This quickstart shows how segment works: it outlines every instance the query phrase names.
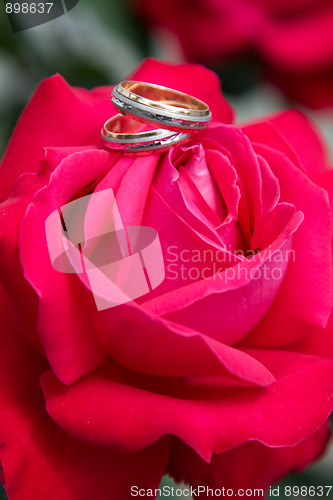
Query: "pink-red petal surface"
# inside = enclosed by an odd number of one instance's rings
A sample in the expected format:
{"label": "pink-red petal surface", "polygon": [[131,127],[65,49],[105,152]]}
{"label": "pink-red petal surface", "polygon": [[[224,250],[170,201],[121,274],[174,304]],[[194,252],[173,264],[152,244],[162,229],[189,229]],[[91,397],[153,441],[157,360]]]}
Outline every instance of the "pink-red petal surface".
{"label": "pink-red petal surface", "polygon": [[[329,431],[327,423],[311,436],[298,444],[290,447],[269,448],[256,441],[247,442],[224,453],[213,455],[211,463],[207,464],[192,450],[178,440],[173,441],[170,461],[168,465],[168,472],[178,481],[184,481],[196,488],[204,485],[214,490],[225,488],[224,495],[239,497],[246,495],[245,489],[248,495],[264,498],[269,487],[288,473],[299,471],[306,467],[323,453],[329,437]],[[205,498],[212,498],[211,490],[206,491],[199,496]]]}
{"label": "pink-red petal surface", "polygon": [[32,350],[21,335],[14,311],[1,289],[0,309],[1,315],[1,329],[0,370],[2,385],[0,396],[0,462],[3,469],[6,491],[9,500],[54,500],[60,498],[64,500],[89,500],[93,498],[126,500],[129,496],[130,486],[137,484],[144,488],[156,488],[161,480],[169,455],[169,443],[167,438],[135,454],[119,453],[105,447],[98,447],[78,441],[65,433],[52,421],[46,412],[44,400],[39,381],[41,373],[49,368],[45,359]]}
{"label": "pink-red petal surface", "polygon": [[256,440],[270,447],[293,446],[313,433],[313,430],[323,425],[333,408],[333,361],[299,354],[280,351],[248,351],[255,357],[265,364],[273,373],[277,381],[266,388],[253,388],[229,383],[222,377],[207,377],[176,379],[142,376],[123,369],[111,362],[100,370],[81,379],[69,387],[60,383],[51,372],[45,373],[42,382],[48,412],[58,425],[76,438],[99,445],[104,444],[123,451],[132,452],[149,445],[166,434],[172,434],[180,438],[203,458],[208,461],[213,453],[220,453],[247,441]]}

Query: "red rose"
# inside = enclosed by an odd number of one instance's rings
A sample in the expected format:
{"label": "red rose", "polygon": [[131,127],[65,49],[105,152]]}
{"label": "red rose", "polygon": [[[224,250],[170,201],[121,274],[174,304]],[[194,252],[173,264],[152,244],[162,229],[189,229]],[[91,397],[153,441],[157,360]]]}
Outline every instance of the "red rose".
{"label": "red rose", "polygon": [[[114,111],[109,100],[111,88],[73,89],[58,75],[43,81],[19,120],[1,165],[0,260],[1,295],[0,432],[0,459],[9,500],[130,498],[131,486],[156,489],[164,472],[195,485],[234,488],[264,488],[291,470],[302,469],[322,453],[329,435],[327,421],[333,406],[333,332],[324,330],[331,312],[331,216],[326,192],[313,181],[324,173],[328,162],[317,134],[304,116],[293,111],[244,128],[232,124],[232,112],[220,93],[216,75],[195,65],[170,65],[148,60],[131,76],[135,79],[166,85],[202,98],[212,108],[213,124],[204,132],[194,135],[190,142],[161,153],[135,157],[118,156],[102,148],[99,128]],[[165,260],[166,278],[158,288],[137,300],[98,312],[91,291],[79,275],[56,272],[51,263],[45,233],[47,215],[71,200],[112,187],[125,226],[150,226],[158,232]],[[87,227],[106,215],[101,204],[86,216]]]}
{"label": "red rose", "polygon": [[137,8],[145,21],[171,31],[178,37],[186,57],[189,61],[215,63],[219,60],[223,62],[236,55],[255,51],[263,63],[267,73],[291,98],[315,108],[333,105],[332,87],[333,83],[333,39],[331,35],[333,24],[333,6],[330,0],[175,0],[162,0],[158,2],[151,0],[136,0]]}

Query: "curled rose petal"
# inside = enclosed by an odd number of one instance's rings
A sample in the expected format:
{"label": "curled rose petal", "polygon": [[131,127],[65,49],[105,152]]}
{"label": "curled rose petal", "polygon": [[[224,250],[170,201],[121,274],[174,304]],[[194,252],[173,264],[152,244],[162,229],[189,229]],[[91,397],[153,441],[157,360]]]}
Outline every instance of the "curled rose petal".
{"label": "curled rose petal", "polygon": [[[328,426],[324,425],[311,436],[293,447],[287,447],[269,448],[255,441],[248,442],[222,454],[213,455],[210,465],[205,462],[188,447],[178,440],[173,442],[168,471],[177,481],[184,481],[196,488],[203,485],[207,488],[220,490],[234,492],[233,496],[239,497],[244,496],[245,490],[249,489],[248,494],[264,497],[268,487],[278,481],[289,471],[300,471],[306,467],[322,453],[327,443],[329,436]],[[203,498],[211,498],[211,489],[199,495]]]}
{"label": "curled rose petal", "polygon": [[[248,388],[229,385],[220,377],[174,379],[142,376],[124,369],[111,362],[99,371],[82,378],[69,387],[58,381],[52,372],[45,373],[41,379],[48,412],[58,425],[77,439],[110,446],[121,451],[132,452],[142,449],[166,434],[172,434],[180,438],[208,462],[212,454],[223,452],[244,442],[255,440],[269,447],[293,446],[311,434],[313,430],[323,425],[333,408],[333,361],[299,354],[280,351],[251,351],[252,355],[264,363],[274,374],[276,382],[265,388]],[[313,405],[314,398],[318,404]],[[308,396],[304,398],[305,391]]]}
{"label": "curled rose petal", "polygon": [[304,114],[294,110],[290,110],[271,117],[267,121],[251,125],[243,128],[247,136],[255,143],[265,144],[277,150],[285,152],[292,162],[300,167],[305,169],[308,176],[316,181],[323,174],[327,167],[329,154],[319,132]]}
{"label": "curled rose petal", "polygon": [[[279,179],[282,199],[294,203],[304,214],[304,221],[295,235],[294,244],[295,257],[288,268],[288,273],[279,293],[268,314],[254,332],[249,341],[258,342],[261,346],[265,345],[276,346],[290,343],[307,334],[315,327],[325,327],[331,311],[332,300],[331,233],[332,229],[329,213],[328,194],[316,185],[286,158],[276,151],[266,146],[257,145],[256,150],[266,158],[275,174]],[[320,278],[320,287],[313,287],[313,283]],[[264,333],[268,327],[270,332],[269,337]],[[284,311],[282,316],[279,311]]]}
{"label": "curled rose petal", "polygon": [[[58,74],[43,81],[38,88],[19,120],[1,164],[0,170],[2,179],[0,199],[4,199],[9,193],[15,179],[23,172],[37,172],[43,157],[43,147],[61,146],[82,146],[99,142],[99,136],[100,124],[105,122],[107,118],[114,113],[112,105],[108,102],[112,87],[90,92],[84,89],[74,89]],[[62,106],[65,101],[66,106]]]}
{"label": "curled rose petal", "polygon": [[202,66],[197,65],[165,63],[157,60],[148,58],[135,71],[128,79],[132,79],[169,87],[194,96],[206,102],[210,108],[215,119],[225,123],[231,123],[235,114],[230,106],[221,94],[219,80],[214,72],[208,70]]}
{"label": "curled rose petal", "polygon": [[[33,287],[39,296],[38,327],[39,336],[47,355],[48,359],[61,380],[69,382],[97,367],[101,366],[106,358],[106,354],[87,319],[82,313],[86,299],[80,295],[80,282],[75,274],[65,274],[57,272],[52,266],[47,248],[45,229],[45,220],[52,211],[67,202],[75,193],[93,180],[97,172],[91,173],[91,159],[99,158],[100,173],[107,171],[110,164],[110,156],[106,151],[91,150],[75,154],[62,161],[61,165],[51,176],[49,184],[39,191],[29,206],[21,225],[20,232],[20,255],[24,270],[25,277]],[[67,185],[68,191],[62,189],[62,177],[68,178],[72,176],[73,181]],[[79,305],[75,308],[69,307],[72,301]],[[79,176],[74,176],[77,171],[81,172]]]}
{"label": "curled rose petal", "polygon": [[[140,309],[124,305],[115,310],[115,314],[110,314],[110,310],[103,311],[101,315],[95,318],[100,337],[106,349],[114,359],[127,368],[141,373],[162,376],[192,376],[217,375],[232,376],[256,385],[265,386],[273,382],[274,378],[264,365],[251,356],[199,333],[182,327],[146,313]],[[110,328],[111,321],[114,325]]]}
{"label": "curled rose petal", "polygon": [[0,461],[2,465],[7,495],[11,500],[55,498],[59,496],[65,500],[81,499],[88,500],[96,495],[101,499],[110,499],[110,491],[119,499],[126,499],[132,485],[137,484],[144,488],[157,488],[169,457],[169,442],[168,438],[138,453],[130,455],[113,451],[104,447],[95,447],[74,439],[54,424],[45,411],[45,404],[39,381],[41,373],[47,369],[47,362],[31,348],[23,338],[11,304],[1,288],[0,294],[1,330],[7,334],[2,336],[0,355],[0,373],[3,386],[0,397]]}

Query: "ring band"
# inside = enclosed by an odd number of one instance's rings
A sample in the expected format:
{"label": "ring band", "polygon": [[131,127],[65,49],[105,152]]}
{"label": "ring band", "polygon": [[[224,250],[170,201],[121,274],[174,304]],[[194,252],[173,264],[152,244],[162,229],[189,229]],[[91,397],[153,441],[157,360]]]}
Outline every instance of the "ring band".
{"label": "ring band", "polygon": [[111,100],[115,107],[123,114],[129,114],[134,116],[139,120],[145,123],[151,123],[158,124],[160,127],[176,131],[182,130],[193,131],[201,130],[207,127],[211,119],[211,114],[209,108],[203,101],[184,93],[165,87],[144,82],[128,81],[123,81],[113,89]]}
{"label": "ring band", "polygon": [[124,153],[131,153],[148,152],[154,150],[159,150],[168,149],[173,145],[185,142],[191,138],[191,135],[187,133],[176,133],[173,131],[162,129],[147,130],[140,132],[136,131],[142,128],[142,124],[136,120],[126,117],[121,114],[117,114],[106,121],[101,132],[102,138],[106,147],[112,150]]}

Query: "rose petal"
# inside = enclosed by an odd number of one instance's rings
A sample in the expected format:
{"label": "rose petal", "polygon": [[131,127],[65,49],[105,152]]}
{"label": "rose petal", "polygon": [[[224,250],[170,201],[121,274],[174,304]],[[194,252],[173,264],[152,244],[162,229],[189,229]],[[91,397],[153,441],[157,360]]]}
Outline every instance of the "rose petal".
{"label": "rose petal", "polygon": [[[246,489],[252,490],[251,495],[258,497],[265,497],[265,492],[269,486],[291,472],[301,471],[322,454],[330,436],[328,425],[325,424],[311,436],[292,447],[269,448],[256,441],[248,442],[221,454],[213,455],[210,465],[206,463],[192,450],[179,440],[173,440],[170,461],[168,465],[168,472],[178,481],[184,481],[196,488],[204,485],[210,488],[219,490],[223,488],[233,490],[233,496],[240,497],[244,495]],[[199,494],[203,498],[211,498],[211,492],[206,490],[206,494]],[[258,491],[258,488],[265,491]]]}
{"label": "rose petal", "polygon": [[[281,201],[288,201],[304,213],[304,221],[294,236],[293,247],[295,257],[291,259],[287,274],[280,291],[267,314],[253,332],[246,340],[247,344],[266,346],[279,346],[293,342],[311,332],[311,329],[326,326],[328,318],[331,312],[332,296],[331,214],[329,208],[327,193],[316,185],[290,161],[285,156],[269,147],[261,145],[255,145],[255,150],[267,160],[273,172],[279,180],[281,192]],[[314,286],[313,283],[320,283],[320,286]]]}
{"label": "rose petal", "polygon": [[209,107],[212,113],[214,120],[218,120],[225,123],[231,123],[233,120],[233,110],[221,94],[220,82],[216,74],[212,71],[200,65],[190,64],[177,64],[168,62],[164,62],[148,58],[135,71],[128,79],[143,81],[168,87],[194,96],[204,101]]}
{"label": "rose petal", "polygon": [[[118,207],[124,226],[133,226],[141,224],[148,195],[159,156],[158,154],[150,154],[149,156],[133,158],[131,167],[124,176],[122,180],[116,196],[116,200]],[[138,179],[140,180],[138,184]]]}
{"label": "rose petal", "polygon": [[271,117],[269,121],[250,125],[242,128],[251,140],[251,141],[267,145],[279,151],[285,152],[292,162],[305,170],[310,178],[316,179],[327,169],[329,161],[328,151],[321,137],[320,131],[316,129],[315,125],[301,112],[294,110],[290,110]]}
{"label": "rose petal", "polygon": [[[178,211],[172,209],[152,187],[148,198],[143,221],[144,225],[153,227],[158,233],[164,258],[165,270],[165,278],[161,285],[140,300],[142,304],[170,291],[179,289],[200,280],[207,278],[246,259],[241,255],[235,255],[230,250],[201,233],[201,226],[195,228],[182,219]],[[231,240],[230,245],[234,242]],[[191,256],[193,251],[193,259]]]}
{"label": "rose petal", "polygon": [[252,234],[256,231],[256,227],[261,224],[263,215],[262,194],[262,182],[260,166],[258,160],[252,145],[248,138],[240,128],[232,125],[225,125],[213,123],[203,135],[209,140],[215,142],[215,149],[219,150],[228,157],[231,163],[236,170],[238,175],[238,183],[241,193],[238,212],[238,219],[241,226],[248,245],[250,245]]}
{"label": "rose petal", "polygon": [[[112,158],[107,151],[89,150],[76,153],[63,160],[56,170],[52,173],[49,185],[38,191],[33,201],[29,206],[20,226],[20,256],[26,279],[37,293],[39,297],[38,326],[39,337],[45,349],[48,360],[60,379],[68,383],[104,363],[107,355],[87,319],[85,312],[87,306],[85,302],[91,300],[90,294],[81,283],[76,274],[66,274],[56,271],[52,266],[47,247],[45,228],[45,222],[48,215],[71,200],[83,188],[108,171]],[[92,161],[96,165],[95,170],[91,169]],[[68,180],[64,185],[63,178]]]}
{"label": "rose petal", "polygon": [[331,169],[330,169],[319,179],[319,183],[328,193],[331,209],[332,211],[333,209],[333,170]]}
{"label": "rose petal", "polygon": [[183,380],[143,376],[127,371],[112,363],[95,372],[82,378],[70,386],[65,386],[50,372],[43,374],[42,383],[48,413],[65,431],[77,438],[97,444],[103,444],[128,452],[136,451],[156,441],[163,435],[172,434],[180,438],[208,462],[212,453],[220,453],[247,441],[256,440],[269,447],[293,446],[310,435],[326,421],[333,408],[333,360],[319,358],[281,351],[248,351],[269,368],[278,380],[267,388],[237,388],[232,384],[227,386],[224,378],[213,377],[209,380],[187,378]]}
{"label": "rose petal", "polygon": [[265,216],[275,208],[280,198],[280,189],[279,182],[277,178],[270,169],[269,165],[265,159],[258,155],[258,161],[260,166],[262,182],[262,193],[263,215]]}
{"label": "rose petal", "polygon": [[0,396],[0,459],[3,469],[5,485],[8,497],[12,500],[37,499],[87,500],[95,497],[102,500],[113,497],[122,500],[128,499],[131,485],[138,485],[143,488],[156,488],[161,480],[169,455],[169,440],[165,439],[151,447],[132,455],[116,452],[105,447],[97,448],[73,439],[56,426],[47,414],[39,380],[41,373],[48,368],[47,362],[29,347],[21,335],[19,326],[15,318],[15,312],[1,290],[1,324],[0,377],[2,390]]}
{"label": "rose petal", "polygon": [[111,87],[106,87],[90,91],[72,87],[59,75],[54,75],[41,83],[21,116],[15,129],[0,167],[2,181],[1,184],[0,199],[4,199],[9,193],[15,179],[23,172],[37,172],[43,157],[43,147],[62,146],[71,146],[87,145],[101,142],[100,135],[100,130],[103,124],[115,111],[110,101]]}
{"label": "rose petal", "polygon": [[254,358],[245,354],[239,349],[232,348],[203,335],[145,313],[138,306],[124,305],[111,310],[106,310],[94,316],[97,333],[106,349],[115,360],[130,370],[136,371],[140,373],[160,376],[219,375],[231,376],[247,382],[262,386],[268,385],[275,380],[270,372]]}
{"label": "rose petal", "polygon": [[[303,216],[299,213],[293,213],[289,211],[289,219],[282,231],[270,247],[239,264],[224,271],[218,272],[213,276],[195,281],[185,287],[173,290],[165,295],[161,295],[145,302],[143,306],[146,311],[150,311],[154,315],[163,316],[169,320],[201,332],[222,342],[231,345],[241,340],[254,327],[267,311],[273,302],[282,283],[291,254],[292,234],[298,228]],[[260,294],[260,301],[258,304],[258,294]]]}
{"label": "rose petal", "polygon": [[[215,224],[208,221],[209,215],[212,219],[211,211],[206,210],[202,211],[192,201],[190,197],[200,199],[196,190],[190,190],[189,200],[184,193],[184,187],[185,175],[177,169],[182,166],[175,167],[174,162],[177,166],[177,160],[173,153],[179,152],[179,147],[177,150],[166,155],[160,159],[159,164],[153,183],[153,193],[157,199],[151,200],[145,211],[145,217],[146,221],[156,218],[155,214],[158,209],[153,205],[161,198],[164,205],[177,214],[178,218],[186,223],[191,232],[195,233],[203,239],[209,239],[221,246],[221,241],[215,229]],[[202,147],[197,148],[196,145],[192,145],[187,151],[190,158],[190,162],[198,162],[202,151]],[[217,225],[220,221],[214,213]],[[205,162],[204,157],[201,157],[200,163]],[[169,223],[164,224],[169,229]],[[222,206],[223,201],[219,200]],[[189,247],[186,244],[184,248]],[[160,219],[163,220],[162,214]],[[163,236],[162,230],[160,235]],[[200,203],[202,206],[202,199]]]}
{"label": "rose petal", "polygon": [[302,352],[307,354],[325,357],[333,358],[333,315],[331,315],[326,329],[319,329],[312,332],[307,336],[299,341],[292,344],[287,349],[294,350],[297,352]]}
{"label": "rose petal", "polygon": [[37,319],[38,298],[35,292],[25,280],[19,254],[18,243],[18,228],[21,220],[26,210],[27,205],[31,200],[38,189],[44,185],[45,181],[45,176],[38,177],[34,174],[26,174],[21,176],[15,184],[11,197],[4,202],[0,204],[0,279],[6,290],[12,302],[15,306],[22,325],[25,336],[34,347],[41,352],[44,352],[36,331]]}

